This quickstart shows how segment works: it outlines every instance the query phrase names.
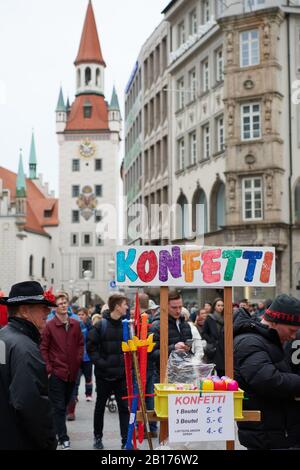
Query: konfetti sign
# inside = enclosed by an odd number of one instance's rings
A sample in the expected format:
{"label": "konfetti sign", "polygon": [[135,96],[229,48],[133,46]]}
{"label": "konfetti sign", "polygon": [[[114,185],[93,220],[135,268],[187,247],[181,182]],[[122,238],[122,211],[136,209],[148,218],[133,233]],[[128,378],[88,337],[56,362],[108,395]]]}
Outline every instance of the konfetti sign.
{"label": "konfetti sign", "polygon": [[257,247],[216,247],[180,246],[143,246],[135,247],[129,246],[117,248],[115,263],[116,267],[115,278],[117,286],[130,286],[134,287],[145,286],[200,287],[204,288],[250,286],[260,287],[276,285],[275,266],[275,248]]}

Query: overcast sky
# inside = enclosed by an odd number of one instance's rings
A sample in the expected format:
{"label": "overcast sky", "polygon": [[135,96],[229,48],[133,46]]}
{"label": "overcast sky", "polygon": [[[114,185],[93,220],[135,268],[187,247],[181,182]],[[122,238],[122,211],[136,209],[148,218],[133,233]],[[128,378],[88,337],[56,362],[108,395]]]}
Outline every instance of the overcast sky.
{"label": "overcast sky", "polygon": [[[62,84],[65,97],[69,95],[72,103],[74,97],[75,85],[75,68],[73,64],[78,50],[88,0],[0,0],[0,152],[0,165],[17,172],[19,149],[23,149],[25,169],[27,173],[31,133],[33,127],[35,132],[38,162],[38,172],[43,173],[45,181],[49,181],[51,189],[58,190],[58,148],[55,131],[55,109],[57,102],[60,84]],[[123,111],[124,89],[142,45],[162,19],[161,11],[170,2],[166,0],[93,0],[94,8],[103,55],[107,65],[105,87],[106,99],[110,100],[113,83],[115,83]]]}

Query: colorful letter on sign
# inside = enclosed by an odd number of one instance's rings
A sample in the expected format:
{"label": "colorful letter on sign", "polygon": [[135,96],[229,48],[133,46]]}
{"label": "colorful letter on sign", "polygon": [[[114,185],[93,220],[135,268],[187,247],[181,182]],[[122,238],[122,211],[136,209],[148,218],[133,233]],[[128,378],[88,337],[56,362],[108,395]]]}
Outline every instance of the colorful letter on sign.
{"label": "colorful letter on sign", "polygon": [[171,246],[151,246],[121,247],[116,250],[115,262],[116,266],[115,280],[117,286],[129,286],[136,287],[149,286],[192,287],[203,288],[208,287],[213,288],[253,286],[254,287],[270,287],[275,286],[275,247],[206,247],[191,245],[173,245]]}

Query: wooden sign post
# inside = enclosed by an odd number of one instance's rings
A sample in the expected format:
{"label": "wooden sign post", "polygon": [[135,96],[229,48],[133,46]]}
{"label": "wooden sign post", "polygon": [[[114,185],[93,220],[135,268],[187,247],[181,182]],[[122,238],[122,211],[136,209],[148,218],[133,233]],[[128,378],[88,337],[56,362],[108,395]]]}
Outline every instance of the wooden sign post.
{"label": "wooden sign post", "polygon": [[[169,287],[161,287],[160,290],[160,383],[167,383],[167,375],[168,353],[168,297]],[[168,421],[162,421],[160,427],[160,442],[165,441],[168,437]]]}
{"label": "wooden sign post", "polygon": [[[234,378],[234,373],[233,350],[233,325],[232,302],[232,287],[225,287],[224,290],[224,333],[225,355],[225,375],[231,378]],[[235,441],[227,441],[226,446],[227,450],[235,450]]]}

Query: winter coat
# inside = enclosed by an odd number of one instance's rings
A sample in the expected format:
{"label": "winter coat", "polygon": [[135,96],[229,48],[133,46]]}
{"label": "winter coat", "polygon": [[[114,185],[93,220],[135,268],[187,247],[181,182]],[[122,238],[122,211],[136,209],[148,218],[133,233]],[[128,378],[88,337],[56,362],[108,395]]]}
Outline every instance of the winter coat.
{"label": "winter coat", "polygon": [[42,335],[41,350],[44,359],[46,363],[48,373],[57,377],[66,382],[76,382],[77,377],[83,357],[84,347],[84,340],[79,321],[69,318],[69,327],[67,331],[65,324],[61,322],[58,317],[55,317],[47,323]]}
{"label": "winter coat", "polygon": [[7,327],[3,328],[0,333],[0,450],[55,450],[57,445],[52,414],[52,410],[48,395],[48,382],[46,368],[39,349],[40,334],[33,324],[25,320],[17,318],[11,318]]}
{"label": "winter coat", "polygon": [[124,354],[122,350],[123,332],[122,319],[116,320],[112,319],[109,312],[105,312],[103,315],[103,319],[96,323],[89,333],[87,340],[87,352],[91,360],[95,366],[95,374],[97,378],[108,380],[116,380],[125,379],[125,375]]}
{"label": "winter coat", "polygon": [[248,448],[257,449],[283,449],[300,446],[300,402],[294,399],[300,396],[300,377],[292,373],[289,365],[285,358],[284,351],[276,330],[262,324],[250,317],[244,310],[240,309],[234,320],[234,364],[235,378],[238,382],[241,389],[245,390],[244,410],[261,410],[261,422],[238,422],[240,444]]}
{"label": "winter coat", "polygon": [[84,339],[84,352],[82,361],[85,362],[89,362],[91,361],[89,355],[88,355],[86,347],[88,335],[89,332],[93,327],[92,323],[90,319],[87,319],[86,323],[82,322],[80,323],[81,329]]}
{"label": "winter coat", "polygon": [[205,352],[206,361],[216,365],[216,368],[219,375],[225,375],[225,359],[224,336],[224,321],[220,320],[218,316],[214,313],[208,315],[205,321],[203,328],[202,338],[207,341]]}
{"label": "winter coat", "polygon": [[[179,330],[175,319],[169,315],[168,318],[168,354],[175,350],[175,346],[179,341],[184,343],[188,339],[192,339],[192,334],[190,324],[186,322],[183,316],[179,318]],[[160,365],[160,318],[156,316],[150,328],[149,333],[154,333],[154,342],[156,343],[153,351],[150,355],[150,360],[152,360],[159,371]]]}

